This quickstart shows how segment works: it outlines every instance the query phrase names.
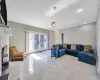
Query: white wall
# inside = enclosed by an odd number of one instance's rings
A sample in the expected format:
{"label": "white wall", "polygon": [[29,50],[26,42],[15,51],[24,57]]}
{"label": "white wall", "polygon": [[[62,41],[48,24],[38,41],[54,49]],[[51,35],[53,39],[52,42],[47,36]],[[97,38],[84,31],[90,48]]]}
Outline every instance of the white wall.
{"label": "white wall", "polygon": [[60,31],[56,31],[58,30],[54,31],[54,37],[55,35],[54,40],[55,40],[54,43],[56,44],[60,43]]}
{"label": "white wall", "polygon": [[[26,39],[25,30],[29,30],[33,31],[38,32],[48,33],[49,35],[49,47],[50,49],[53,44],[54,43],[52,39],[53,37],[53,31],[51,31],[47,30],[34,27],[22,24],[9,21],[8,20],[8,24],[12,29],[12,36],[10,38],[10,43],[9,41],[10,46],[16,46],[17,47],[19,51],[21,51],[25,52],[26,48],[25,50],[26,45],[26,41],[25,37]],[[51,39],[51,37],[52,37],[52,38]]]}
{"label": "white wall", "polygon": [[97,71],[99,74],[100,76],[100,8],[99,8],[98,21],[97,19],[96,30],[96,34],[97,42],[96,40],[97,44],[97,50],[98,60],[97,67]]}
{"label": "white wall", "polygon": [[[92,24],[88,24],[76,27],[66,29],[58,31],[60,32],[60,36],[62,32],[63,34],[64,32],[64,43],[75,44],[82,44],[86,45],[84,44],[88,45],[92,45],[94,50],[96,51],[96,23],[90,23]],[[59,41],[60,39],[60,44],[61,42],[61,35]]]}

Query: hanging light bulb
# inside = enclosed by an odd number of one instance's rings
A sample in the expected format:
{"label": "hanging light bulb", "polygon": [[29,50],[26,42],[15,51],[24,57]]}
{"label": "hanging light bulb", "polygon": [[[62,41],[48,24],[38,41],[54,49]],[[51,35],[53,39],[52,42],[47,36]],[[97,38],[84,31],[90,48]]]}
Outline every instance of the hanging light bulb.
{"label": "hanging light bulb", "polygon": [[57,25],[56,24],[54,20],[51,24],[53,28]]}
{"label": "hanging light bulb", "polygon": [[[52,27],[54,28],[56,26],[56,22],[54,20],[51,24]],[[53,7],[54,12],[57,8],[56,5],[55,7]]]}

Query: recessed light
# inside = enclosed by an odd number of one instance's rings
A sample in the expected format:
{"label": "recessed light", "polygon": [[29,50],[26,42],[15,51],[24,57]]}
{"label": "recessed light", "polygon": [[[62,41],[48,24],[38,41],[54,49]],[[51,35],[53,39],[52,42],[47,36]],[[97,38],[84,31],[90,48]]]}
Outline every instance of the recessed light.
{"label": "recessed light", "polygon": [[86,24],[86,22],[83,23]]}
{"label": "recessed light", "polygon": [[79,8],[76,12],[77,13],[79,13],[83,11],[83,8]]}

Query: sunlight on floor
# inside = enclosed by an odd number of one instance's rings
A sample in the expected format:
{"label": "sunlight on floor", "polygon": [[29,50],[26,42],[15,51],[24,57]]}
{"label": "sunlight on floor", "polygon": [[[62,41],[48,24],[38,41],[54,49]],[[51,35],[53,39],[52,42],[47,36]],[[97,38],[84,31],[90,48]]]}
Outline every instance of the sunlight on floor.
{"label": "sunlight on floor", "polygon": [[33,59],[32,58],[34,57],[30,56],[29,61],[29,72],[32,74],[34,71],[33,63]]}
{"label": "sunlight on floor", "polygon": [[34,63],[34,59],[37,60],[41,60],[43,59],[39,56],[35,54],[30,54],[29,59],[29,72],[32,74],[34,71],[34,65],[33,67]]}
{"label": "sunlight on floor", "polygon": [[31,54],[32,57],[37,60],[41,60],[43,59],[39,56],[35,54]]}

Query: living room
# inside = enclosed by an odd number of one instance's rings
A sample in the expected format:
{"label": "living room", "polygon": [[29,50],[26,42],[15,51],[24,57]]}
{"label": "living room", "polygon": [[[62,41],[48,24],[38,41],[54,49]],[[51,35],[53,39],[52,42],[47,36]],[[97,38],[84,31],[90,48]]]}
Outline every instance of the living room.
{"label": "living room", "polygon": [[22,1],[14,0],[1,0],[1,14],[0,18],[1,22],[0,27],[0,50],[1,54],[0,55],[0,80],[53,80],[85,80],[99,80],[100,78],[100,53],[99,55],[100,49],[100,35],[99,37],[100,31],[100,1],[98,0],[45,0],[20,0]]}

